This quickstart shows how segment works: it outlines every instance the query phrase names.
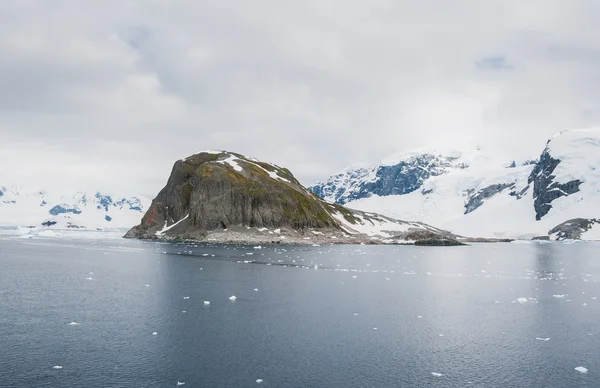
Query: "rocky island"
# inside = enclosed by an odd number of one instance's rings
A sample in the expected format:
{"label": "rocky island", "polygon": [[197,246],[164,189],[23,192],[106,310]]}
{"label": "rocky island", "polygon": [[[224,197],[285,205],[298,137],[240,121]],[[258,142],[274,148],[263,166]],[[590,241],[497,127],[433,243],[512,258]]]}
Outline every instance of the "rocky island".
{"label": "rocky island", "polygon": [[288,169],[231,152],[223,151],[205,151],[178,161],[174,165],[166,186],[159,192],[142,219],[141,224],[128,231],[125,237],[130,238],[161,240],[184,240],[229,243],[284,243],[289,244],[358,243],[439,245],[462,245],[463,238],[423,223],[397,220],[377,214],[348,209],[341,205],[329,203],[304,187]]}

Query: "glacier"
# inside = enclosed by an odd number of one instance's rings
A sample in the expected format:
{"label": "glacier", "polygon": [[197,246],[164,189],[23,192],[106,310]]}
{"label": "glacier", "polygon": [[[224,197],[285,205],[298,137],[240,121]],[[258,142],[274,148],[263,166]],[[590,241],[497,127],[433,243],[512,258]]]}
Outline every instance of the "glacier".
{"label": "glacier", "polygon": [[[331,202],[343,203],[348,207],[368,212],[374,212],[396,218],[428,223],[460,235],[475,237],[528,239],[535,238],[562,239],[577,238],[593,240],[600,240],[600,141],[600,127],[563,131],[548,140],[539,157],[521,161],[501,159],[479,150],[475,152],[441,151],[425,150],[420,158],[418,153],[410,153],[375,167],[356,169],[346,169],[323,182],[318,182],[311,188],[313,192]],[[382,169],[395,170],[394,181],[386,181]]]}
{"label": "glacier", "polygon": [[36,228],[106,230],[126,229],[140,222],[143,215],[150,203],[150,199],[139,196],[117,196],[99,192],[78,192],[65,195],[47,192],[43,190],[29,190],[19,186],[0,186],[0,227],[19,227]]}

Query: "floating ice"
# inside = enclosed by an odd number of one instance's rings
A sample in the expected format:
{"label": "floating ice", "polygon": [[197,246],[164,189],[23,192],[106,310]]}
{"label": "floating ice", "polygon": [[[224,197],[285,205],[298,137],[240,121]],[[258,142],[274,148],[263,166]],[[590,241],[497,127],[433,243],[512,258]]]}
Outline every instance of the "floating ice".
{"label": "floating ice", "polygon": [[262,249],[262,246],[258,245],[259,246],[255,246],[252,248],[258,250]]}
{"label": "floating ice", "polygon": [[548,341],[551,339],[549,338],[544,338],[536,337],[536,340],[544,341]]}
{"label": "floating ice", "polygon": [[58,365],[54,366],[51,368],[55,369],[59,370],[57,369],[63,369],[63,366]]}
{"label": "floating ice", "polygon": [[70,322],[69,325],[73,326],[78,325],[80,325],[80,323],[74,322]]}
{"label": "floating ice", "polygon": [[579,366],[573,369],[581,373],[585,373],[584,374],[588,372],[588,369],[582,366]]}
{"label": "floating ice", "polygon": [[210,305],[210,301],[204,301],[204,305]]}
{"label": "floating ice", "polygon": [[356,313],[353,313],[354,316],[358,316],[359,314],[355,312]]}
{"label": "floating ice", "polygon": [[417,318],[420,319],[423,317],[420,315],[418,315]]}
{"label": "floating ice", "polygon": [[563,298],[567,295],[563,294],[557,294],[552,296],[555,298]]}
{"label": "floating ice", "polygon": [[186,310],[182,310],[182,313],[187,313],[187,311]]}
{"label": "floating ice", "polygon": [[254,291],[257,292],[258,292],[258,288],[255,288]]}
{"label": "floating ice", "polygon": [[184,296],[183,299],[186,300],[191,298],[188,296]]}
{"label": "floating ice", "polygon": [[230,298],[229,296],[229,300],[234,301],[238,298],[234,295],[233,294]]}
{"label": "floating ice", "polygon": [[150,285],[149,284],[145,284],[145,287],[150,287]]}
{"label": "floating ice", "polygon": [[153,332],[152,335],[157,335],[158,333],[157,332]]}
{"label": "floating ice", "polygon": [[528,299],[524,297],[521,297],[517,299],[516,302],[523,304],[523,303],[527,303],[528,301]]}
{"label": "floating ice", "polygon": [[436,377],[441,377],[444,375],[441,373],[435,372],[431,372],[432,375]]}
{"label": "floating ice", "polygon": [[256,383],[262,383],[263,381],[263,379],[258,379],[257,378]]}
{"label": "floating ice", "polygon": [[177,386],[185,385],[185,382],[183,382],[177,381]]}
{"label": "floating ice", "polygon": [[91,277],[87,277],[86,280],[93,280],[93,278]]}
{"label": "floating ice", "polygon": [[355,279],[358,277],[355,275],[351,277],[354,279]]}
{"label": "floating ice", "polygon": [[373,330],[377,330],[377,327],[374,327]]}

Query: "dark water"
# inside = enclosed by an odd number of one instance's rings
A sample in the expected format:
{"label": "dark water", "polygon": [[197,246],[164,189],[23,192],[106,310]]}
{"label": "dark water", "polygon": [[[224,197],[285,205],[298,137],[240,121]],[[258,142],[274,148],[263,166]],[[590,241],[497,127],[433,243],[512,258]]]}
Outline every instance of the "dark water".
{"label": "dark water", "polygon": [[[0,239],[0,387],[176,387],[179,380],[192,387],[600,387],[600,299],[600,244],[500,244],[450,248],[361,246],[278,248],[194,246],[158,244],[122,240]],[[586,375],[573,370],[579,366],[589,369]],[[532,298],[523,303],[515,302],[519,298]]]}

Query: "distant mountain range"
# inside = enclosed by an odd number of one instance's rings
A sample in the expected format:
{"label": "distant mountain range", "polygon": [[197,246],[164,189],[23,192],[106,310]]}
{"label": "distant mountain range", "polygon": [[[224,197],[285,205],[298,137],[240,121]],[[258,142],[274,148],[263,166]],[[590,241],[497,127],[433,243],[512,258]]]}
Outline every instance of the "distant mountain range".
{"label": "distant mountain range", "polygon": [[139,222],[150,202],[149,198],[139,197],[128,197],[114,196],[97,192],[93,193],[78,192],[71,195],[63,196],[43,191],[28,191],[16,186],[10,187],[0,186],[0,226],[28,226],[79,229],[107,229],[128,228]]}
{"label": "distant mountain range", "polygon": [[458,234],[472,236],[512,238],[549,238],[553,239],[576,238],[600,240],[600,133],[600,128],[561,132],[548,141],[538,159],[521,161],[509,160],[499,161],[480,151],[470,153],[429,150],[398,155],[372,168],[348,168],[324,181],[309,187],[312,191],[326,200],[360,210],[377,212],[388,216],[430,223]]}

